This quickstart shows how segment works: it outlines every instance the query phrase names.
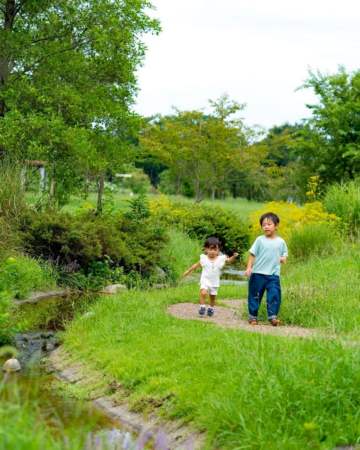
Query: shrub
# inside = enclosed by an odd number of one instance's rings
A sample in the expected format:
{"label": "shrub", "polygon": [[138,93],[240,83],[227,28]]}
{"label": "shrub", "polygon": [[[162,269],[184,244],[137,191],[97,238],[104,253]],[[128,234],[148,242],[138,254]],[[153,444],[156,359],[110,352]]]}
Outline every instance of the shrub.
{"label": "shrub", "polygon": [[83,213],[76,216],[64,213],[51,211],[29,215],[23,230],[24,234],[24,244],[28,252],[32,255],[52,262],[59,266],[63,275],[62,278],[71,284],[88,286],[89,281],[93,287],[109,282],[123,280],[123,273],[128,274],[136,271],[141,278],[151,278],[156,274],[157,266],[160,261],[160,252],[166,241],[165,230],[145,214],[146,206],[135,201],[128,215],[110,214],[103,216],[98,216],[91,212]]}
{"label": "shrub", "polygon": [[289,243],[290,254],[297,259],[304,260],[312,255],[325,256],[332,254],[340,246],[340,238],[338,231],[334,225],[330,223],[319,222],[319,223],[306,224],[301,227],[298,227],[293,230],[290,236]]}
{"label": "shrub", "polygon": [[212,236],[218,237],[222,244],[223,250],[227,253],[231,253],[236,250],[237,252],[242,253],[248,248],[249,240],[248,226],[231,213],[218,206],[205,206],[193,203],[191,204],[173,203],[166,196],[162,196],[150,202],[150,208],[152,215],[163,223],[173,226],[178,227],[192,238],[203,242],[207,237]]}
{"label": "shrub", "polygon": [[343,184],[335,184],[330,187],[327,192],[324,199],[324,203],[326,210],[330,213],[335,214],[342,219],[343,223],[348,227],[350,232],[359,231],[360,227],[360,179]]}

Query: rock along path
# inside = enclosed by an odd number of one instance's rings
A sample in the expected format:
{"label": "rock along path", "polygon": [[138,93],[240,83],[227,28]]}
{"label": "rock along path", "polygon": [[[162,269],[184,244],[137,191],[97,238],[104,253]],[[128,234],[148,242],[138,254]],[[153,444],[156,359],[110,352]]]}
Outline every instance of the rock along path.
{"label": "rock along path", "polygon": [[296,326],[281,325],[276,327],[261,322],[257,325],[250,325],[246,320],[242,319],[244,308],[246,304],[246,300],[221,300],[215,310],[215,315],[212,317],[200,317],[198,314],[198,304],[186,303],[173,304],[168,309],[169,314],[181,319],[194,320],[198,320],[207,323],[212,323],[224,328],[241,329],[249,332],[289,337],[294,337],[307,338],[315,336],[320,336],[321,333],[315,329],[304,328]]}

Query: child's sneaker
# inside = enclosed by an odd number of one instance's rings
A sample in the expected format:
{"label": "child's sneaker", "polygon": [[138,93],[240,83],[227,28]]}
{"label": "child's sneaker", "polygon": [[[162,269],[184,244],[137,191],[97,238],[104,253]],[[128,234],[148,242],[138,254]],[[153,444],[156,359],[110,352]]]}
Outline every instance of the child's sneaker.
{"label": "child's sneaker", "polygon": [[200,316],[204,316],[206,312],[206,307],[205,305],[201,305],[199,309],[199,311],[198,311]]}
{"label": "child's sneaker", "polygon": [[270,320],[271,325],[276,327],[277,326],[281,325],[280,324],[280,320],[276,318],[274,318]]}
{"label": "child's sneaker", "polygon": [[253,319],[249,319],[249,324],[254,326],[259,324],[258,323],[258,322],[256,318],[251,318]]}
{"label": "child's sneaker", "polygon": [[215,312],[213,307],[208,307],[207,311],[207,315],[210,317],[212,317],[214,315],[214,311]]}

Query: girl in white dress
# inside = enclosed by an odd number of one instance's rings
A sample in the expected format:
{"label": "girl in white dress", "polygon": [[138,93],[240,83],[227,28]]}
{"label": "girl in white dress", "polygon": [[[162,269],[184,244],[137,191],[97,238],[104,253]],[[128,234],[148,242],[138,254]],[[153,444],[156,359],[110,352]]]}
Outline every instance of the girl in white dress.
{"label": "girl in white dress", "polygon": [[[210,317],[214,315],[215,310],[214,310],[217,292],[220,285],[220,279],[221,271],[225,264],[233,262],[238,255],[238,253],[234,253],[230,258],[220,252],[220,242],[218,238],[214,237],[210,237],[205,241],[204,248],[204,254],[200,255],[200,261],[192,265],[189,269],[184,272],[183,277],[187,276],[193,271],[201,267],[202,271],[200,281],[200,301],[199,316],[204,317],[206,312],[208,316]],[[210,304],[206,311],[206,298],[209,295]]]}

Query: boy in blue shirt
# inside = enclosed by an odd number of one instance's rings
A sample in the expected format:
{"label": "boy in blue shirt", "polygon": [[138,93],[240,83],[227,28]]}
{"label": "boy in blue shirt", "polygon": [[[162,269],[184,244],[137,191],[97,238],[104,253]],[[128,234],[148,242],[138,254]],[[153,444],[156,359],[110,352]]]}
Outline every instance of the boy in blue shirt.
{"label": "boy in blue shirt", "polygon": [[260,224],[263,230],[264,235],[258,237],[249,250],[250,254],[245,275],[249,277],[248,305],[249,315],[249,323],[252,325],[257,325],[257,318],[258,312],[264,292],[267,291],[267,311],[268,319],[273,326],[278,326],[280,322],[277,317],[280,308],[281,300],[280,271],[280,267],[281,263],[286,263],[288,252],[287,246],[284,240],[277,235],[277,228],[280,221],[279,217],[273,213],[269,212],[264,214],[260,218]]}

